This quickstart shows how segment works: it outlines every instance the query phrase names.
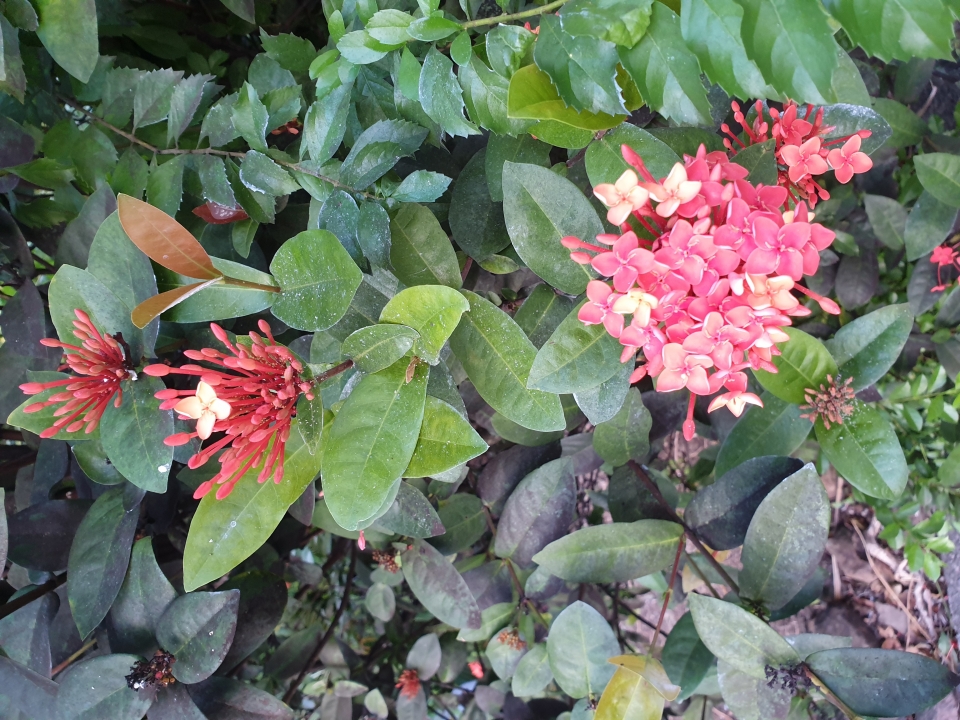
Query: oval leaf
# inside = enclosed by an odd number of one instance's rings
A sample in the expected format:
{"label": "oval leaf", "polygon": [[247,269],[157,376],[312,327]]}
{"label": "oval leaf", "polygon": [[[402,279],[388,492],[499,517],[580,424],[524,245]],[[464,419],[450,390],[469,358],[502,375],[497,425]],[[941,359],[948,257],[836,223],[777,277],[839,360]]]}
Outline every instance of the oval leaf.
{"label": "oval leaf", "polygon": [[607,621],[592,607],[581,601],[576,601],[564,609],[552,623],[547,641],[547,647],[550,667],[557,683],[564,692],[577,699],[602,693],[616,669],[606,661],[620,652],[619,644]]}
{"label": "oval leaf", "polygon": [[178,598],[169,606],[157,622],[156,632],[159,645],[176,658],[172,671],[177,680],[190,684],[197,683],[212,675],[225,658],[235,635],[240,594],[239,589],[220,592],[192,592]]}
{"label": "oval leaf", "polygon": [[772,359],[778,370],[777,374],[757,369],[754,374],[762,386],[782,400],[799,405],[805,402],[805,389],[816,389],[825,382],[828,375],[836,378],[838,371],[837,365],[824,344],[815,338],[795,328],[788,327],[782,328],[790,337],[789,341],[780,345],[781,354]]}
{"label": "oval leaf", "polygon": [[456,628],[480,629],[481,623],[481,613],[472,594],[461,576],[449,561],[430,545],[418,540],[412,547],[401,555],[403,574],[412,591],[428,611],[444,622]]}

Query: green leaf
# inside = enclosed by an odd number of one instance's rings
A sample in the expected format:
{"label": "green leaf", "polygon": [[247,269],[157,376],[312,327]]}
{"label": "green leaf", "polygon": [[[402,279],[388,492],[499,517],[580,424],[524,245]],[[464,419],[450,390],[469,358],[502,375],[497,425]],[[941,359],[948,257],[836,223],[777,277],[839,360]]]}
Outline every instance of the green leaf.
{"label": "green leaf", "polygon": [[520,660],[516,667],[512,680],[511,689],[514,695],[521,698],[539,696],[553,679],[553,675],[550,668],[548,652],[546,644],[541,642],[534,645]]}
{"label": "green leaf", "polygon": [[738,606],[731,603],[697,594],[689,594],[688,601],[697,631],[702,641],[714,655],[751,677],[765,678],[765,666],[770,665],[775,667],[795,665],[800,661],[796,651],[774,630],[764,622]]}
{"label": "green leaf", "polygon": [[365,29],[373,39],[383,44],[398,47],[405,45],[410,39],[407,29],[413,20],[413,16],[395,9],[387,9],[376,12],[366,24]]}
{"label": "green leaf", "polygon": [[404,477],[430,477],[464,463],[486,451],[488,446],[468,422],[450,405],[436,398],[427,396],[425,406],[423,420],[412,458],[404,473]]}
{"label": "green leaf", "polygon": [[173,410],[159,411],[160,401],[153,396],[165,387],[161,379],[143,375],[135,381],[122,382],[122,402],[119,408],[109,403],[103,414],[100,425],[102,446],[111,462],[120,473],[133,484],[145,490],[161,493],[166,491],[168,478],[173,459],[173,448],[164,444],[164,439],[174,433]]}
{"label": "green leaf", "polygon": [[[225,275],[254,285],[235,285],[218,282],[207,284],[194,294],[185,297],[163,314],[163,320],[182,323],[211,321],[254,314],[270,307],[280,294],[265,287],[277,287],[273,277],[248,266],[219,258],[211,258],[215,267]],[[156,266],[158,289],[161,293],[195,284],[195,280]]]}
{"label": "green leaf", "polygon": [[845,325],[825,345],[839,366],[839,378],[853,377],[852,387],[859,391],[879,381],[898,358],[911,332],[914,316],[909,304],[900,304],[880,308]]}
{"label": "green leaf", "polygon": [[861,150],[868,154],[872,154],[881,147],[890,139],[892,132],[890,125],[876,110],[866,106],[843,103],[823,106],[824,113],[823,118],[824,125],[832,127],[831,131],[823,137],[830,139],[836,139],[848,136],[856,132],[860,129],[869,129],[871,133],[870,137],[862,139]]}
{"label": "green leaf", "polygon": [[497,134],[506,135],[515,135],[523,132],[533,123],[529,120],[513,119],[508,116],[508,106],[509,82],[506,78],[490,69],[482,60],[474,56],[468,62],[459,66],[458,79],[463,91],[464,102],[470,118],[477,124]]}
{"label": "green leaf", "polygon": [[389,255],[391,243],[389,216],[382,206],[374,202],[364,202],[360,204],[359,212],[357,239],[364,256],[374,267],[386,268],[389,264]]}
{"label": "green leaf", "polygon": [[594,720],[653,720],[658,717],[662,717],[666,699],[644,676],[622,666],[617,668],[615,674],[608,684],[596,708]]}
{"label": "green leaf", "polygon": [[[55,387],[40,393],[28,397],[16,408],[8,416],[6,423],[33,433],[38,434],[52,426],[59,417],[53,414],[60,408],[58,404],[47,406],[38,411],[26,413],[25,409],[34,404],[47,401],[52,396],[63,391],[59,387]],[[93,433],[87,435],[82,427],[79,431],[69,434],[63,429],[53,437],[60,440],[76,440],[81,441],[99,437],[99,428],[95,428]],[[51,382],[67,379],[68,374],[56,372],[41,371],[31,373],[30,380],[37,382]]]}
{"label": "green leaf", "polygon": [[644,407],[639,390],[632,388],[628,391],[623,405],[613,418],[599,424],[594,431],[593,448],[600,457],[614,466],[624,465],[630,460],[641,460],[649,451],[648,435],[652,424],[652,417],[649,411]]}
{"label": "green leaf", "polygon": [[228,653],[220,667],[225,671],[232,669],[245,659],[270,637],[282,619],[288,596],[286,584],[280,576],[262,570],[249,570],[232,577],[218,588],[221,592],[229,590],[237,590],[241,593],[237,615],[237,629]]}
{"label": "green leaf", "polygon": [[702,540],[715,550],[729,550],[743,544],[751,520],[764,498],[786,478],[803,468],[802,461],[793,458],[778,456],[761,456],[752,458],[723,473],[713,484],[698,491],[690,501],[684,514],[684,521]]}
{"label": "green leaf", "polygon": [[562,30],[573,36],[586,35],[627,47],[632,47],[640,41],[649,26],[653,0],[642,0],[638,3],[627,0],[574,0],[563,7],[559,14]]}
{"label": "green leaf", "polygon": [[783,606],[801,590],[809,577],[817,568],[824,552],[830,524],[830,504],[819,475],[810,463],[784,480],[768,494],[758,507],[747,531],[742,553],[743,569],[739,575],[740,596],[764,603],[768,608],[777,609]]}
{"label": "green leaf", "polygon": [[0,90],[12,96],[22,103],[26,87],[26,80],[19,48],[18,31],[5,17],[0,17],[0,40],[3,44],[0,48],[0,71],[2,71],[2,79],[0,79]]}
{"label": "green leaf", "polygon": [[438,512],[439,518],[445,529],[444,533],[433,537],[429,541],[432,546],[444,556],[453,555],[468,548],[480,539],[487,530],[487,526],[482,502],[474,494],[458,493],[441,503]]}
{"label": "green leaf", "polygon": [[212,155],[199,155],[195,158],[198,174],[201,181],[203,196],[208,201],[213,202],[228,208],[236,207],[237,203],[235,195],[228,180],[224,163],[222,159]]}
{"label": "green leaf", "polygon": [[325,330],[333,325],[344,316],[361,282],[362,274],[347,252],[335,236],[327,230],[307,230],[296,235],[281,246],[272,260],[270,269],[282,289],[271,308],[272,313],[285,323],[300,330],[311,331]]}
{"label": "green leaf", "polygon": [[38,25],[38,17],[35,10],[28,0],[8,0],[5,12],[9,20],[16,27],[31,32],[36,32]]}
{"label": "green leaf", "polygon": [[805,403],[805,391],[809,389],[815,390],[826,381],[828,375],[837,378],[838,369],[837,364],[821,341],[795,328],[789,327],[783,329],[790,337],[789,341],[780,345],[781,354],[772,359],[778,370],[777,374],[761,370],[754,371],[755,376],[764,389],[781,399],[796,404]]}
{"label": "green leaf", "polygon": [[908,261],[919,260],[943,243],[954,226],[958,213],[957,209],[939,201],[929,192],[924,190],[911,209],[906,221],[904,239]]}
{"label": "green leaf", "polygon": [[615,523],[583,528],[548,545],[532,559],[552,574],[570,582],[610,583],[628,581],[654,573],[670,565],[676,554],[678,541],[684,530],[676,523],[660,520],[642,520],[631,523]]}
{"label": "green leaf", "polygon": [[182,83],[184,73],[166,69],[161,69],[144,74],[136,86],[133,105],[134,115],[134,129],[158,123],[166,119],[170,111],[171,101],[175,86]]}
{"label": "green leaf", "polygon": [[290,194],[301,188],[289,173],[265,155],[254,150],[249,150],[241,163],[240,174],[241,182],[251,190],[257,193],[276,196]]}
{"label": "green leaf", "polygon": [[282,33],[277,36],[270,36],[261,28],[260,37],[263,48],[269,57],[279,63],[281,67],[295,74],[306,74],[317,53],[313,45],[309,40],[287,33]]}
{"label": "green leaf", "polygon": [[209,138],[211,146],[222,146],[239,137],[239,132],[233,125],[233,108],[239,96],[239,93],[233,93],[218,100],[207,112],[201,124],[200,135],[201,139],[205,137]]}
{"label": "green leaf", "polygon": [[517,602],[505,602],[491,605],[484,609],[481,614],[481,626],[476,629],[461,629],[457,636],[457,640],[464,642],[475,642],[479,643],[488,641],[495,633],[508,625],[517,612]]}
{"label": "green leaf", "polygon": [[462,286],[459,265],[451,243],[433,213],[422,205],[410,203],[403,205],[391,221],[391,261],[399,279],[407,285],[444,285],[456,289]]}
{"label": "green leaf", "polygon": [[620,652],[620,646],[606,619],[593,608],[581,601],[576,601],[564,609],[553,621],[547,641],[547,647],[550,667],[556,682],[563,691],[575,699],[600,694],[614,675],[614,667],[606,661]]}
{"label": "green leaf", "polygon": [[[22,668],[46,676],[50,676],[52,665],[51,660],[50,631],[61,604],[59,596],[49,593],[0,619],[0,645],[6,658],[19,664]],[[4,701],[9,699],[7,678],[3,678],[4,682]],[[34,587],[28,585],[23,592],[27,592]]]}
{"label": "green leaf", "polygon": [[167,132],[167,145],[173,145],[192,123],[195,114],[199,108],[204,98],[207,83],[215,79],[214,75],[206,75],[196,74],[190,76],[175,87],[170,103]]}
{"label": "green leaf", "polygon": [[735,425],[721,446],[715,465],[715,474],[719,476],[751,458],[768,455],[789,455],[801,445],[809,433],[812,426],[808,420],[800,417],[800,411],[797,405],[781,400],[769,392],[764,392],[761,396],[764,407],[750,407]]}
{"label": "green leaf", "polygon": [[388,622],[392,619],[395,612],[396,603],[393,591],[390,587],[381,583],[375,583],[371,585],[366,594],[364,604],[367,609],[373,617],[383,622]]}
{"label": "green leaf", "polygon": [[450,338],[451,348],[481,397],[496,410],[515,422],[533,430],[547,432],[565,429],[566,424],[558,395],[527,389],[527,379],[537,351],[516,323],[505,313],[474,293],[463,292],[471,306]]}
{"label": "green leaf", "polygon": [[510,495],[502,512],[497,528],[494,550],[498,557],[510,559],[522,568],[532,567],[535,555],[565,534],[575,513],[577,492],[572,463],[569,459],[563,458],[548,462],[527,475]]}
{"label": "green leaf", "polygon": [[687,45],[695,54],[703,71],[712,82],[721,86],[728,94],[738,97],[777,97],[777,92],[766,83],[758,67],[748,56],[741,38],[743,8],[734,0],[690,0],[681,4],[680,20],[682,36]]}
{"label": "green leaf", "polygon": [[944,153],[925,153],[917,156],[914,162],[917,176],[924,188],[939,201],[951,207],[960,207],[960,156]]}
{"label": "green leaf", "polygon": [[868,0],[862,3],[851,0],[826,0],[825,7],[841,24],[852,41],[865,49],[867,54],[889,62],[893,59],[908,61],[915,57],[948,59],[951,55],[952,34],[950,30],[953,20],[949,9],[941,2],[920,0],[912,2],[904,2],[900,0]]}
{"label": "green leaf", "polygon": [[234,14],[249,23],[255,24],[255,0],[221,0],[224,6]]}
{"label": "green leaf", "polygon": [[477,260],[483,260],[511,245],[504,220],[502,203],[492,201],[489,189],[489,181],[485,174],[486,149],[481,149],[467,163],[455,182],[449,212],[449,221],[454,240],[469,255]]}
{"label": "green leaf", "polygon": [[618,371],[609,379],[594,388],[582,392],[574,393],[574,398],[578,406],[592,424],[599,426],[600,424],[610,420],[618,413],[623,406],[630,388],[629,380],[632,370],[629,363],[622,363]]}
{"label": "green leaf", "polygon": [[791,708],[791,692],[783,687],[769,686],[766,679],[759,679],[742,672],[723,660],[717,662],[717,680],[724,700],[730,710],[734,711],[738,720],[786,720]]}
{"label": "green leaf", "polygon": [[509,117],[514,119],[537,120],[553,120],[572,127],[595,132],[616,127],[624,121],[625,115],[609,115],[605,113],[579,112],[568,106],[560,96],[549,75],[532,64],[515,71],[510,80],[507,105]]}
{"label": "green leaf", "polygon": [[324,163],[331,158],[340,145],[345,132],[352,88],[352,84],[348,83],[336,88],[322,98],[311,105],[304,120],[303,138],[300,151],[301,160],[305,155],[318,163]]}
{"label": "green leaf", "polygon": [[599,325],[585,325],[578,319],[576,311],[571,311],[539,351],[530,370],[527,387],[557,394],[580,392],[594,388],[614,375],[621,368],[620,357],[622,346]]}
{"label": "green leaf", "polygon": [[139,502],[127,507],[124,488],[117,487],[109,490],[100,496],[83,519],[71,546],[68,564],[68,583],[67,590],[72,616],[82,639],[90,635],[106,615],[118,594],[130,559],[130,552],[139,516]]}
{"label": "green leaf", "polygon": [[158,208],[168,215],[173,216],[179,210],[182,199],[183,187],[183,175],[186,156],[175,156],[161,165],[152,167],[147,184],[147,199],[150,204]]}
{"label": "green leaf", "polygon": [[426,42],[434,42],[445,38],[461,29],[459,24],[443,17],[432,16],[416,19],[408,28],[408,33],[412,38]]}
{"label": "green leaf", "polygon": [[137,692],[129,687],[125,676],[130,673],[132,666],[142,658],[133,655],[119,654],[108,654],[82,660],[71,666],[58,678],[59,690],[57,694],[57,718],[109,718],[117,720],[140,720],[154,701],[152,694],[147,692]]}
{"label": "green leaf", "polygon": [[565,431],[543,432],[531,430],[514,422],[500,413],[495,413],[490,421],[493,431],[502,439],[514,444],[531,447],[537,447],[550,444],[563,437]]}
{"label": "green leaf", "polygon": [[736,0],[744,10],[741,33],[748,56],[757,64],[768,83],[783,94],[802,102],[825,103],[835,100],[831,77],[837,65],[837,46],[826,15],[820,6],[811,7],[795,3],[790,0]]}
{"label": "green leaf", "polygon": [[469,304],[460,293],[442,285],[419,285],[402,291],[393,297],[383,309],[380,315],[380,322],[405,325],[417,331],[419,335],[413,346],[414,354],[435,366],[440,361],[440,351],[457,326],[463,313],[470,309]]}
{"label": "green leaf", "polygon": [[827,430],[822,418],[818,418],[816,425],[817,439],[825,456],[842,476],[855,487],[870,496],[890,500],[898,498],[904,490],[908,477],[908,470],[902,449],[893,426],[876,408],[854,400],[852,416],[844,418],[843,424],[832,424]]}
{"label": "green leaf", "polygon": [[382,59],[392,48],[379,42],[373,38],[364,30],[348,32],[337,41],[337,47],[344,59],[355,65],[363,65],[370,64]]}
{"label": "green leaf", "polygon": [[549,76],[565,104],[580,112],[605,113],[610,115],[625,114],[627,111],[615,80],[618,59],[616,46],[612,43],[586,35],[575,37],[562,29],[560,17],[545,14],[541,19],[538,42],[534,46],[534,60],[537,66]]}
{"label": "green leaf", "polygon": [[585,157],[585,167],[592,186],[604,183],[614,183],[627,169],[634,170],[623,158],[621,146],[626,144],[644,159],[644,164],[655,178],[665,178],[676,163],[681,162],[680,158],[669,146],[646,131],[633,125],[624,124],[589,145]]}
{"label": "green leaf", "polygon": [[620,62],[637,85],[643,98],[650,107],[678,123],[712,125],[710,105],[700,75],[700,69],[696,56],[687,48],[681,33],[680,20],[674,12],[665,5],[654,3],[649,31],[633,49],[619,48]]}
{"label": "green leaf", "polygon": [[402,359],[391,367],[361,379],[348,397],[330,428],[324,443],[322,470],[322,484],[327,505],[333,517],[341,527],[351,531],[375,515],[403,473],[413,455],[423,418],[427,373],[425,366],[418,366],[412,379],[408,382],[406,378],[408,362]]}
{"label": "green leaf", "polygon": [[774,139],[765,142],[752,145],[738,152],[734,158],[734,162],[746,168],[749,172],[748,180],[752,183],[776,184],[778,175]]}
{"label": "green leaf", "polygon": [[159,567],[155,558],[151,538],[145,537],[135,542],[127,571],[115,600],[110,608],[110,623],[118,635],[111,648],[118,651],[127,651],[150,657],[157,646],[154,636],[157,621],[166,609],[177,597],[176,591]]}
{"label": "green leaf", "polygon": [[284,480],[279,485],[272,482],[257,483],[260,467],[251,468],[238,482],[230,494],[219,501],[212,492],[204,496],[191,522],[184,553],[184,589],[190,591],[221,577],[259,549],[278,525],[288,509],[299,497],[316,476],[319,469],[320,455],[312,455],[302,439],[295,419],[284,453]]}
{"label": "green leaf", "polygon": [[416,538],[433,537],[444,533],[445,529],[439,517],[427,498],[416,488],[406,482],[401,481],[396,498],[386,513],[377,519],[374,527],[398,534]]}
{"label": "green leaf", "polygon": [[340,350],[345,356],[352,359],[359,370],[365,373],[375,373],[393,364],[405,355],[413,346],[419,335],[416,331],[403,325],[375,325],[357,330],[345,339]]}
{"label": "green leaf", "polygon": [[489,31],[485,37],[485,49],[491,68],[498,74],[505,78],[510,79],[517,71],[537,37],[533,32],[519,25],[514,26],[501,24]]}
{"label": "green leaf", "polygon": [[533,272],[561,291],[574,295],[584,292],[588,281],[596,276],[593,270],[570,260],[568,251],[560,244],[564,236],[574,236],[590,241],[605,230],[590,202],[574,184],[547,169],[535,165],[506,162],[503,171],[504,213],[507,229],[517,253]]}
{"label": "green leaf", "polygon": [[119,332],[128,344],[132,360],[137,363],[143,355],[143,334],[130,321],[130,312],[118,297],[91,273],[65,264],[58,271],[51,280],[48,293],[51,318],[59,336],[64,343],[73,344],[77,342],[73,332],[73,323],[76,319],[75,308],[85,311],[100,332],[113,335]]}
{"label": "green leaf", "polygon": [[413,593],[426,609],[440,620],[455,628],[479,629],[481,625],[481,613],[466,583],[451,563],[430,545],[420,540],[416,540],[411,548],[401,554],[401,564],[404,577]]}
{"label": "green leaf", "polygon": [[533,164],[545,167],[550,167],[549,151],[551,147],[527,135],[522,135],[516,138],[508,136],[495,134],[490,136],[483,157],[486,179],[490,197],[495,202],[503,202],[503,195],[502,176],[504,163],[508,161]]}
{"label": "green leaf", "polygon": [[960,682],[960,678],[939,662],[917,654],[870,648],[840,648],[818,652],[809,656],[806,661],[813,673],[855,713],[868,716],[909,716],[935,704],[944,697]]}
{"label": "green leaf", "polygon": [[904,207],[896,200],[883,196],[865,194],[863,200],[867,215],[875,235],[886,246],[894,250],[900,250],[904,245],[904,239],[907,213]]}
{"label": "green leaf", "polygon": [[172,669],[173,676],[181,682],[189,684],[197,683],[212,675],[225,658],[236,631],[240,591],[235,589],[219,592],[192,592],[178,598],[169,605],[157,622],[156,633],[160,646],[177,658]]}
{"label": "green leaf", "polygon": [[554,332],[563,320],[568,316],[575,306],[575,302],[566,296],[558,293],[544,283],[537,286],[516,313],[514,319],[535,346],[540,349]]}
{"label": "green leaf", "polygon": [[321,392],[314,390],[312,399],[308,399],[306,393],[298,399],[296,406],[296,416],[298,420],[298,427],[300,434],[310,453],[315,454],[320,447],[325,419],[324,415],[323,398]]}
{"label": "green leaf", "polygon": [[94,0],[37,0],[36,4],[39,15],[38,37],[57,64],[82,83],[87,83],[96,67],[99,55],[99,46],[97,14]]}
{"label": "green leaf", "polygon": [[873,107],[884,119],[889,125],[892,131],[892,135],[887,141],[887,147],[898,148],[918,144],[930,131],[926,123],[907,107],[897,101],[885,98],[875,98],[873,102]]}
{"label": "green leaf", "polygon": [[424,60],[419,82],[419,97],[424,111],[433,121],[438,123],[444,132],[457,136],[468,136],[479,132],[477,127],[464,118],[464,105],[461,88],[454,74],[452,61],[432,46]]}
{"label": "green leaf", "polygon": [[442,196],[451,182],[451,178],[438,173],[424,170],[416,170],[405,178],[392,194],[391,198],[399,202],[433,202]]}
{"label": "green leaf", "polygon": [[677,622],[671,630],[663,647],[661,659],[664,669],[672,681],[681,687],[681,692],[677,699],[679,703],[692,695],[706,675],[714,661],[714,657],[701,640],[694,623],[692,614],[688,611]]}
{"label": "green leaf", "polygon": [[265,136],[268,129],[269,113],[259,97],[256,89],[249,83],[245,82],[239,92],[239,96],[232,108],[232,114],[233,124],[236,130],[252,149],[262,152],[267,150]]}

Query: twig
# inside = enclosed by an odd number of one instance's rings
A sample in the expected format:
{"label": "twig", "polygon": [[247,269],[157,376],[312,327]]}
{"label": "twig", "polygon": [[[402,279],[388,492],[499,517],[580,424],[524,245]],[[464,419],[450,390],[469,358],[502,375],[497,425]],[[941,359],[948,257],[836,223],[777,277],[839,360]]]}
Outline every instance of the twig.
{"label": "twig", "polygon": [[472,267],[473,261],[473,257],[467,257],[466,262],[465,260],[464,266],[461,272],[461,276],[462,280],[465,280],[469,272]]}
{"label": "twig", "polygon": [[89,650],[97,644],[97,640],[93,638],[86,643],[78,650],[51,670],[51,678],[55,677]]}
{"label": "twig", "polygon": [[938,87],[934,84],[930,93],[927,99],[922,107],[916,113],[919,118],[922,118],[926,113],[930,107],[938,91]]}
{"label": "twig", "polygon": [[867,548],[865,540],[861,531],[856,523],[851,523],[861,541],[864,548],[866,558],[873,572],[884,588],[888,597],[903,611],[909,622],[913,624],[921,635],[931,644],[935,644],[935,641],[931,638],[926,629],[922,627],[904,605],[897,594],[895,593],[887,582],[878,572],[870,553]]}
{"label": "twig", "polygon": [[1,606],[0,607],[0,619],[9,615],[60,586],[66,581],[68,573],[64,572],[29,592]]}
{"label": "twig", "polygon": [[621,646],[626,645],[620,625],[619,612],[619,583],[614,583],[614,588],[612,593],[609,593],[612,600],[613,620],[614,628]]}
{"label": "twig", "polygon": [[534,616],[535,620],[545,628],[549,629],[549,625],[537,609],[532,601],[525,596],[525,592],[522,584],[521,584],[511,561],[506,558],[503,562],[507,567],[512,580],[517,590],[521,604],[526,604],[528,608]]}
{"label": "twig", "polygon": [[314,378],[315,384],[319,384],[351,368],[354,364],[353,360],[349,359],[323,372]]}
{"label": "twig", "polygon": [[510,22],[547,13],[560,7],[569,0],[555,0],[555,1],[540,7],[516,13],[472,20],[461,24],[463,29]]}
{"label": "twig", "polygon": [[654,654],[661,630],[662,624],[672,595],[673,587],[676,581],[680,558],[685,544],[685,538],[681,535],[678,545],[673,566],[671,572],[668,586],[665,592],[658,621],[655,630],[653,638],[650,645],[650,656]]}
{"label": "twig", "polygon": [[288,704],[296,692],[300,684],[310,669],[316,662],[323,648],[332,637],[339,621],[349,601],[349,595],[352,587],[357,551],[356,545],[352,545],[349,565],[342,598],[329,625],[327,630],[318,642],[308,660],[301,669],[297,677],[287,690],[283,697],[283,702]]}
{"label": "twig", "polygon": [[[620,607],[637,620],[646,625],[651,629],[655,629],[655,625],[641,616],[628,605],[624,602],[620,601]],[[609,589],[603,586],[599,586],[608,596],[613,597]],[[668,633],[660,633],[667,637]]]}
{"label": "twig", "polygon": [[659,489],[640,464],[631,459],[628,464],[651,493],[655,499],[668,514],[673,521],[681,525],[691,541],[718,572],[729,588],[739,595],[739,587],[723,567],[704,546],[689,527],[676,513],[663,497]]}

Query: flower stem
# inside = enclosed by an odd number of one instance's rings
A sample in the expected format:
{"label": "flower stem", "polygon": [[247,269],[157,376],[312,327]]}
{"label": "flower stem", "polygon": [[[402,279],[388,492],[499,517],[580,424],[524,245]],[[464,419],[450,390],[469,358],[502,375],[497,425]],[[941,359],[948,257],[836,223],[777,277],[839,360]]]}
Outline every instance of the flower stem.
{"label": "flower stem", "polygon": [[536,16],[547,13],[560,7],[569,0],[553,0],[555,1],[543,6],[516,13],[472,20],[462,24],[463,29],[504,23]]}

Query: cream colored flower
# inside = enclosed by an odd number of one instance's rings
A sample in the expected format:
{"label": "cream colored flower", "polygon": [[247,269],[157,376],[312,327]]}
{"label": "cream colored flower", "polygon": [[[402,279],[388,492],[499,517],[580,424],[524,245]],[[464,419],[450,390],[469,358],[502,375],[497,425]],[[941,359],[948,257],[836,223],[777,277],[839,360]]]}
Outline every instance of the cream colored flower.
{"label": "cream colored flower", "polygon": [[680,205],[693,199],[700,192],[701,182],[688,180],[685,168],[682,164],[676,163],[668,175],[660,185],[647,184],[647,188],[651,198],[659,203],[656,209],[657,214],[663,217],[671,217]]}
{"label": "cream colored flower", "polygon": [[196,430],[200,439],[205,440],[211,435],[216,420],[225,420],[230,416],[231,406],[225,401],[218,398],[214,388],[205,382],[199,381],[195,396],[184,398],[175,405],[174,410],[181,414],[197,421]]}
{"label": "cream colored flower", "polygon": [[618,226],[625,222],[632,212],[638,209],[647,203],[649,195],[646,189],[639,185],[639,180],[635,172],[627,169],[614,184],[606,183],[598,185],[594,188],[594,194],[608,209],[607,218],[610,223]]}
{"label": "cream colored flower", "polygon": [[635,288],[614,302],[612,309],[616,314],[633,314],[633,323],[639,327],[645,327],[649,324],[652,310],[658,308],[658,298]]}

